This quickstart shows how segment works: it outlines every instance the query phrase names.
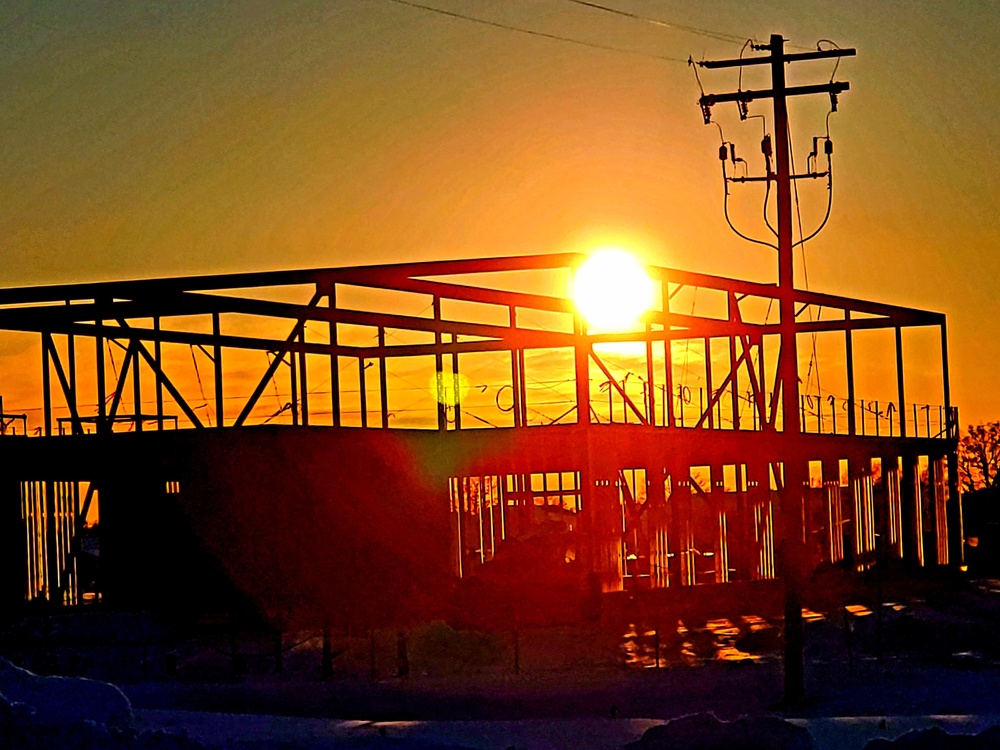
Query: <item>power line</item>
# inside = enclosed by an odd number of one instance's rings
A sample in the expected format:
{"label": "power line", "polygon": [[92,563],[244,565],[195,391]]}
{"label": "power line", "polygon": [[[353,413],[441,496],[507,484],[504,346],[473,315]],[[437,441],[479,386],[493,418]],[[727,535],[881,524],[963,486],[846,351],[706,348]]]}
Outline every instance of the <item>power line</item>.
{"label": "power line", "polygon": [[682,25],[603,5],[587,0],[566,0],[568,2],[617,15],[643,21],[654,25],[705,37],[729,43],[738,44],[746,42],[746,36],[734,35],[691,26]]}
{"label": "power line", "polygon": [[406,0],[387,0],[395,3],[453,18],[542,38],[574,44],[590,48],[637,56],[664,61],[686,63],[686,59],[631,50],[586,41],[493,21],[474,16],[459,13]]}

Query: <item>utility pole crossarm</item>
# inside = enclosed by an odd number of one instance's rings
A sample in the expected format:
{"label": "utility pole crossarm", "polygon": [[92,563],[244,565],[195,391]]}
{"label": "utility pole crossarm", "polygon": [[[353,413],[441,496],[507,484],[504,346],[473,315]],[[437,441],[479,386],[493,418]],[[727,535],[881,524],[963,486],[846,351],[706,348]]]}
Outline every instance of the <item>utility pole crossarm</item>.
{"label": "utility pole crossarm", "polygon": [[[809,60],[836,58],[856,55],[856,51],[853,47],[844,49],[820,50],[804,53],[784,54],[783,59],[786,63]],[[716,69],[757,65],[770,64],[771,56],[761,57],[746,58],[712,61],[699,61],[696,65],[709,69]],[[771,49],[766,46],[764,48]]]}
{"label": "utility pole crossarm", "polygon": [[[776,175],[772,174],[767,174],[769,175],[756,177],[746,176],[729,177],[727,181],[735,183],[770,182],[776,181]],[[793,174],[788,177],[792,180],[807,179],[817,179],[829,176],[828,170],[823,172],[814,172],[799,174]]]}
{"label": "utility pole crossarm", "polygon": [[[762,90],[749,90],[739,91],[722,94],[706,94],[699,98],[699,103],[703,106],[713,106],[719,103],[738,101],[748,103],[757,99],[773,98],[775,94],[774,89],[766,89]],[[831,82],[827,84],[823,84],[789,87],[785,88],[782,93],[786,97],[821,93],[836,94],[849,90],[850,86],[849,82]]]}

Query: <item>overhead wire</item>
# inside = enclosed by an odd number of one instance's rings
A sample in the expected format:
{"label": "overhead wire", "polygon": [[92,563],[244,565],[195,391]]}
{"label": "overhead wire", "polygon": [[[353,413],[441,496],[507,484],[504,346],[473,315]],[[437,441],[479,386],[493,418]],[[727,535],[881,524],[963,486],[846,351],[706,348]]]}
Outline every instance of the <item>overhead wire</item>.
{"label": "overhead wire", "polygon": [[[839,45],[832,41],[827,39],[817,40],[816,49],[823,52],[822,44],[825,43],[829,44],[833,49],[840,49]],[[833,82],[840,64],[841,58],[837,56],[831,75],[830,80],[831,84]]]}
{"label": "overhead wire", "polygon": [[457,19],[546,39],[573,44],[590,48],[670,62],[687,63],[686,59],[644,52],[637,50],[631,50],[587,41],[498,22],[471,15],[456,12],[407,0],[387,0],[395,3]]}
{"label": "overhead wire", "polygon": [[[807,262],[805,248],[805,242],[817,234],[819,229],[807,238],[803,237],[803,227],[799,194],[797,180],[792,180],[793,191],[798,229],[800,241],[792,245],[793,251],[797,244],[801,249],[804,285],[807,291],[809,290],[809,282]],[[805,391],[809,390],[812,374],[815,367],[817,391],[821,393],[821,383],[817,347],[817,334],[814,330],[811,334],[811,355],[805,383]],[[787,133],[791,171],[795,173],[794,152],[792,145],[792,137],[789,126]],[[814,321],[811,304],[808,308],[810,322]],[[822,308],[820,308],[818,315],[821,320]]]}
{"label": "overhead wire", "polygon": [[[742,47],[739,55],[739,59],[742,60],[747,47],[753,44],[753,39],[746,39]],[[743,66],[739,64],[738,69],[738,80],[737,91],[740,92],[742,91],[742,80]]]}
{"label": "overhead wire", "polygon": [[764,246],[776,251],[778,250],[777,246],[771,243],[748,236],[735,227],[730,217],[728,206],[729,191],[728,187],[729,179],[726,173],[725,163],[723,161],[722,166],[724,181],[724,216],[729,227],[735,234],[746,241]]}
{"label": "overhead wire", "polygon": [[[689,56],[686,62],[693,72],[702,97],[704,97],[706,92],[700,80],[700,76],[698,72],[698,67],[693,58],[694,57]],[[716,124],[720,129],[720,135],[721,133],[721,127]]]}
{"label": "overhead wire", "polygon": [[745,38],[740,35],[734,35],[702,28],[678,24],[604,5],[588,0],[567,0],[567,2],[621,16],[643,21],[654,25],[705,37],[724,42],[737,44]]}

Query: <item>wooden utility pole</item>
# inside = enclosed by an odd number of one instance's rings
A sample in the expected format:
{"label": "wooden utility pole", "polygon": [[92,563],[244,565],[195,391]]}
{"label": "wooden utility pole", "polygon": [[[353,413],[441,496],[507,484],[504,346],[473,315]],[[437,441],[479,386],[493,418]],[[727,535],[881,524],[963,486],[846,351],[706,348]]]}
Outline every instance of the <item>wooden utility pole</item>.
{"label": "wooden utility pole", "polygon": [[797,344],[796,339],[791,182],[799,176],[791,174],[787,99],[792,96],[827,93],[835,107],[837,94],[849,89],[849,83],[831,81],[827,84],[787,87],[785,80],[785,65],[794,62],[855,55],[855,49],[816,50],[812,52],[785,54],[782,35],[773,34],[768,45],[753,45],[753,50],[770,52],[765,56],[717,61],[702,61],[697,65],[712,69],[769,64],[771,71],[771,89],[703,95],[699,102],[708,124],[711,107],[721,102],[738,102],[744,120],[750,101],[772,99],[776,171],[761,178],[745,178],[741,181],[763,181],[776,183],[778,254],[778,291],[781,344],[777,376],[782,396],[782,431],[778,444],[782,449],[784,477],[776,477],[781,494],[781,519],[780,572],[785,584],[785,608],[784,699],[785,704],[800,703],[804,697],[804,645],[801,606],[805,554],[802,491],[807,475],[804,459],[798,455],[798,437],[800,433]]}

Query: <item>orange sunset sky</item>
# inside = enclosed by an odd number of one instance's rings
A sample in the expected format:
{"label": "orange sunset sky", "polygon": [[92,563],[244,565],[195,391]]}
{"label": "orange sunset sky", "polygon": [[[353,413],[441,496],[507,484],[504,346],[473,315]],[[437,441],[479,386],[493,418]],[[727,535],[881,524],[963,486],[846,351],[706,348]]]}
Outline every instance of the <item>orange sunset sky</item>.
{"label": "orange sunset sky", "polygon": [[[585,250],[606,243],[629,247],[649,263],[764,281],[776,279],[775,254],[735,238],[723,222],[717,128],[704,126],[696,102],[700,91],[686,59],[737,57],[744,39],[782,33],[791,45],[813,49],[820,38],[859,50],[835,74],[852,85],[829,122],[834,145],[834,208],[828,227],[797,259],[799,285],[822,291],[948,313],[953,399],[963,424],[1000,419],[1000,391],[994,374],[1000,361],[1000,236],[998,230],[1000,131],[1000,15],[990,2],[702,2],[602,0],[604,5],[661,20],[668,26],[616,15],[566,0],[426,0],[424,4],[501,24],[616,49],[606,50],[465,21],[388,0],[324,2],[7,2],[0,7],[0,208],[1,286]],[[829,101],[822,97],[792,104],[794,161],[802,172],[813,136],[824,134]],[[741,124],[732,105],[716,109],[717,119],[754,172],[760,173],[760,119]],[[27,352],[23,338],[0,336],[0,393],[13,390]],[[734,187],[734,212],[742,228],[760,237],[762,188]],[[807,233],[826,208],[825,183],[799,185]],[[793,65],[790,83],[822,83],[831,79],[832,61]],[[736,71],[701,71],[706,92],[735,90]],[[759,71],[746,71],[743,88],[766,87]],[[770,114],[762,102],[750,114]]]}

